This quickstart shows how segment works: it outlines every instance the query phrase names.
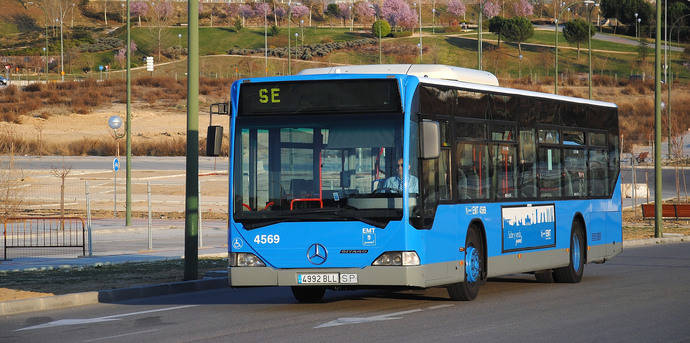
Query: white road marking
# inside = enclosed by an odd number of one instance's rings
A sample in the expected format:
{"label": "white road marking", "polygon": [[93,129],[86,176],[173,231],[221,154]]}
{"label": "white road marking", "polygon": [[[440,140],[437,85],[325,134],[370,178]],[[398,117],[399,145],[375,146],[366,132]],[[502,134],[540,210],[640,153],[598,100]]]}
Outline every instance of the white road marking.
{"label": "white road marking", "polygon": [[368,317],[347,317],[339,318],[335,320],[319,325],[313,328],[318,328],[338,326],[373,322],[397,319],[402,319],[402,315],[424,311],[421,309],[415,309],[411,310],[385,314]]}
{"label": "white road marking", "polygon": [[157,309],[135,312],[102,317],[85,319],[64,319],[28,327],[15,330],[16,331],[20,331],[37,329],[72,325],[76,325],[96,323],[112,321],[118,320],[123,317],[132,316],[142,314],[174,310],[198,306],[200,305],[185,305],[183,306],[178,306],[174,307]]}
{"label": "white road marking", "polygon": [[427,308],[429,310],[433,310],[437,309],[451,307],[455,305],[449,304],[444,304],[442,305],[438,305]]}
{"label": "white road marking", "polygon": [[86,340],[82,342],[86,342],[85,343],[98,341],[101,340],[105,340],[122,337],[132,335],[136,335],[140,334],[149,333],[160,331],[160,329],[153,329],[151,330],[147,330],[135,332],[132,332],[118,335],[103,337],[92,339]]}

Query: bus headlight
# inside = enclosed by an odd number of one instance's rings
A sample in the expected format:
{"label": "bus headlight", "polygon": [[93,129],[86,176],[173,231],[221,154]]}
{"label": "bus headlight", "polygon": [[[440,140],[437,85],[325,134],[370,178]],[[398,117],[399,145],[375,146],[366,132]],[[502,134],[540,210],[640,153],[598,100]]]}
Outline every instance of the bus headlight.
{"label": "bus headlight", "polygon": [[265,267],[265,263],[260,260],[257,256],[251,253],[229,253],[229,263],[230,267]]}
{"label": "bus headlight", "polygon": [[394,251],[392,252],[386,252],[380,255],[372,264],[374,266],[407,266],[420,265],[420,259],[415,251]]}

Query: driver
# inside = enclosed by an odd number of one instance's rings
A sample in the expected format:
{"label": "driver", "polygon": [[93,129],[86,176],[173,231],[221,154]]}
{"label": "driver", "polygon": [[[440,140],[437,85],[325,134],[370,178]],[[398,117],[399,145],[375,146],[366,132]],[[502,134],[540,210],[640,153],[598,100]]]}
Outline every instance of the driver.
{"label": "driver", "polygon": [[[398,171],[397,175],[387,178],[383,186],[383,190],[389,190],[398,192],[402,194],[403,188],[403,160],[401,157],[398,161]],[[418,178],[412,175],[409,175],[408,184],[408,189],[409,193],[418,193]]]}

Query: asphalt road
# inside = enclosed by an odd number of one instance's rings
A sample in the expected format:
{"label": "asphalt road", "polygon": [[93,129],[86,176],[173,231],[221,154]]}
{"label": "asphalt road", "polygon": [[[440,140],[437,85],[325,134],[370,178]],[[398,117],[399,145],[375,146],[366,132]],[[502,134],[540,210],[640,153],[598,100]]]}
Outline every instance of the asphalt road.
{"label": "asphalt road", "polygon": [[530,275],[517,275],[490,280],[481,290],[478,299],[472,302],[450,302],[444,289],[436,289],[392,292],[380,290],[327,292],[324,304],[296,304],[287,288],[263,288],[225,289],[150,298],[116,304],[103,304],[57,311],[48,311],[0,318],[0,342],[191,342],[259,342],[268,341],[311,342],[331,341],[344,342],[442,342],[487,341],[533,342],[652,341],[673,342],[690,341],[690,243],[629,249],[604,265],[587,265],[583,281],[578,284],[539,284]]}

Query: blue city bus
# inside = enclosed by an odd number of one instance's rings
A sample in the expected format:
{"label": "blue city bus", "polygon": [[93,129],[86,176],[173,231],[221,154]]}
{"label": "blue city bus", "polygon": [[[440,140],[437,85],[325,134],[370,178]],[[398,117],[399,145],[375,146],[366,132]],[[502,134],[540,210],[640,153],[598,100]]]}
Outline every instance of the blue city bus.
{"label": "blue city bus", "polygon": [[446,287],[452,300],[473,300],[488,277],[531,272],[540,282],[580,282],[586,263],[601,263],[622,252],[622,230],[617,106],[610,103],[501,87],[494,75],[486,72],[440,65],[372,65],[310,69],[293,76],[240,79],[232,84],[230,105],[231,139],[229,178],[229,281],[231,286],[290,286],[298,302],[321,301],[326,289]]}

